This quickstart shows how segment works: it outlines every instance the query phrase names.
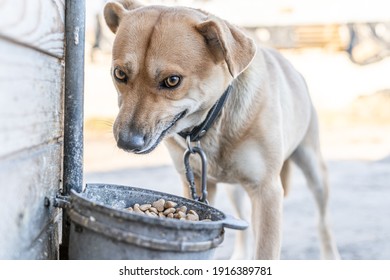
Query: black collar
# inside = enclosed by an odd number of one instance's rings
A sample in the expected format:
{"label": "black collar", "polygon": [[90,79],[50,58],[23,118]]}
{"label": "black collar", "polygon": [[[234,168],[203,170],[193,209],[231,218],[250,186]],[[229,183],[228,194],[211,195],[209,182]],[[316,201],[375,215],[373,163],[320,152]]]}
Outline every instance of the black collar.
{"label": "black collar", "polygon": [[224,105],[232,89],[232,85],[229,85],[228,87],[223,94],[217,101],[209,111],[207,115],[205,120],[199,125],[194,127],[190,132],[184,132],[184,131],[177,133],[186,140],[189,135],[190,137],[190,141],[192,142],[196,142],[200,140],[206,133],[208,130],[213,124],[221,112]]}

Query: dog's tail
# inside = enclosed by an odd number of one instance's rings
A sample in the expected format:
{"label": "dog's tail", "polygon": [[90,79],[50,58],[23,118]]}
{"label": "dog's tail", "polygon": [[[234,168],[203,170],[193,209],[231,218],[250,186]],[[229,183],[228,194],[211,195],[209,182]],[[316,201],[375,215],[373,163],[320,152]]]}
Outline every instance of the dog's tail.
{"label": "dog's tail", "polygon": [[292,160],[288,159],[284,162],[280,175],[281,177],[281,181],[284,191],[284,196],[286,197],[288,194],[290,188],[291,166],[291,161]]}

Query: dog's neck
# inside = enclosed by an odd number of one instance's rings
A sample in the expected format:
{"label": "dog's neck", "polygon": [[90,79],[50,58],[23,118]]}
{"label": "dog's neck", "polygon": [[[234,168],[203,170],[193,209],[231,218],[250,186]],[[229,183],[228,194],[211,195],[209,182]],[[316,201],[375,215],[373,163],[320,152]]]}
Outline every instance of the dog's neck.
{"label": "dog's neck", "polygon": [[227,100],[232,90],[232,85],[229,85],[222,95],[208,112],[206,117],[204,121],[200,124],[196,126],[190,131],[182,131],[178,133],[182,138],[187,139],[191,142],[198,142],[207,132],[213,125],[220,115]]}
{"label": "dog's neck", "polygon": [[220,125],[219,132],[224,134],[227,139],[233,140],[230,138],[240,137],[248,128],[248,124],[252,122],[249,121],[257,115],[253,112],[253,108],[261,108],[261,106],[256,106],[256,103],[262,102],[262,98],[257,97],[259,90],[261,93],[261,88],[266,85],[267,74],[262,72],[263,67],[259,67],[259,63],[264,63],[264,58],[262,53],[259,50],[258,53],[254,60],[257,60],[256,63],[252,63],[247,69],[236,78],[232,84],[233,88],[222,115],[218,124]]}
{"label": "dog's neck", "polygon": [[[212,154],[218,150],[220,145],[226,145],[235,140],[232,140],[243,135],[243,131],[247,130],[248,128],[249,119],[253,118],[256,114],[253,113],[253,108],[256,108],[255,102],[259,102],[259,99],[255,97],[260,88],[266,84],[263,80],[267,79],[266,73],[264,73],[258,70],[263,68],[259,67],[259,63],[265,63],[264,58],[262,53],[259,52],[254,60],[261,60],[256,63],[252,63],[246,70],[233,80],[231,84],[231,91],[220,113],[202,139],[201,142],[205,150],[209,150],[212,146],[214,151],[210,151]],[[182,135],[180,138],[184,139],[187,137]],[[221,133],[225,137],[219,137]],[[219,142],[224,138],[224,142]],[[182,141],[178,141],[179,143],[183,143]],[[193,127],[190,132],[194,130]]]}

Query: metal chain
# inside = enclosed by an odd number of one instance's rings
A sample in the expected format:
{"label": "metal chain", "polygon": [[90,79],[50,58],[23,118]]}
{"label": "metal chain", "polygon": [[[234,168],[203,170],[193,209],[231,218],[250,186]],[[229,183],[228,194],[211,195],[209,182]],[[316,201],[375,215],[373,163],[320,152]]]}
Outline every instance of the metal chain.
{"label": "metal chain", "polygon": [[[195,146],[191,146],[190,136],[186,136],[187,149],[184,154],[184,162],[186,173],[186,177],[189,184],[190,190],[191,195],[194,200],[202,202],[208,204],[207,197],[207,159],[206,155],[200,145],[199,140]],[[200,156],[202,165],[201,172],[201,185],[202,195],[200,198],[197,194],[194,174],[189,162],[190,156],[195,154],[197,154]]]}

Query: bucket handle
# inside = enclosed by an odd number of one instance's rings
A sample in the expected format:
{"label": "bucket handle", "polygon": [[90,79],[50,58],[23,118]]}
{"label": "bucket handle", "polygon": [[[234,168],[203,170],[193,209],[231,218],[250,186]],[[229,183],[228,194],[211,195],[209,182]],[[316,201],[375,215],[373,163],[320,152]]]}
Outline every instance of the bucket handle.
{"label": "bucket handle", "polygon": [[225,219],[221,222],[223,222],[223,226],[231,229],[242,230],[243,230],[247,229],[249,225],[247,221],[240,219],[238,219],[230,215],[225,215]]}

